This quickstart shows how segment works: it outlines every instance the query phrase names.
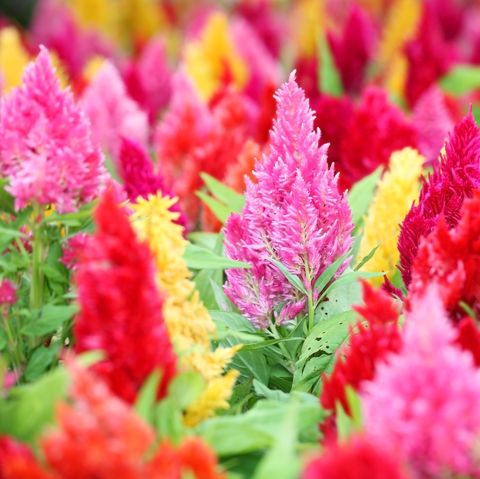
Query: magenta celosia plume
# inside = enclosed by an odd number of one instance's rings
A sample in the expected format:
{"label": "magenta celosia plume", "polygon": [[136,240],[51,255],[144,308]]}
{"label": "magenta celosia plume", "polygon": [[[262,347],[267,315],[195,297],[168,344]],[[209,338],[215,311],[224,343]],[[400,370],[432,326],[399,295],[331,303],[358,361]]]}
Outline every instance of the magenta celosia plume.
{"label": "magenta celosia plume", "polygon": [[419,248],[420,240],[431,232],[442,216],[450,229],[454,227],[459,220],[462,203],[466,197],[471,197],[475,189],[480,188],[480,130],[475,123],[473,116],[469,114],[458,123],[450,135],[439,163],[435,167],[434,171],[424,183],[420,195],[418,204],[413,205],[402,224],[398,244],[400,255],[400,267],[405,285],[409,285],[411,278],[411,269]]}
{"label": "magenta celosia plume", "polygon": [[1,99],[0,106],[0,174],[9,179],[8,191],[15,197],[15,204],[17,209],[33,202],[44,205],[53,203],[59,212],[72,211],[81,204],[92,200],[99,194],[105,179],[102,154],[92,143],[90,125],[85,115],[76,103],[70,91],[62,90],[47,50],[42,48],[36,60],[28,66],[23,76],[23,84]]}
{"label": "magenta celosia plume", "polygon": [[[255,182],[247,181],[245,208],[241,213],[230,216],[225,229],[226,256],[251,264],[251,269],[227,269],[226,293],[239,308],[257,327],[266,328],[273,317],[279,323],[290,320],[305,308],[305,297],[294,288],[271,260],[278,260],[310,290],[318,277],[327,267],[350,249],[352,225],[350,210],[345,196],[338,193],[337,178],[327,164],[327,146],[318,147],[321,133],[313,128],[314,115],[302,90],[297,84],[293,73],[289,80],[276,92],[277,114],[271,134],[270,149],[257,164],[254,172]],[[339,272],[343,271],[349,261],[345,261]]]}
{"label": "magenta celosia plume", "polygon": [[75,352],[101,349],[105,355],[104,360],[94,366],[94,370],[105,380],[112,391],[126,401],[133,402],[140,388],[151,373],[158,368],[162,375],[158,396],[164,395],[168,385],[175,373],[176,359],[163,318],[163,301],[155,281],[155,273],[151,254],[147,246],[137,239],[127,215],[116,203],[112,192],[108,189],[96,211],[97,232],[89,238],[81,253],[75,277],[80,308],[74,324]]}
{"label": "magenta celosia plume", "polygon": [[384,363],[378,365],[375,379],[365,385],[362,393],[365,427],[368,434],[389,445],[408,462],[418,478],[425,479],[436,477],[479,477],[480,470],[475,451],[480,432],[480,371],[475,367],[472,356],[469,352],[461,350],[455,343],[457,335],[445,312],[437,288],[433,284],[421,298],[416,298],[407,317],[400,351],[387,357]]}
{"label": "magenta celosia plume", "polygon": [[[173,197],[175,196],[166,186],[164,181],[159,172],[155,172],[153,164],[145,150],[138,144],[131,140],[122,137],[118,161],[120,174],[124,182],[124,189],[130,201],[135,201],[138,197],[147,198],[151,194],[155,194],[159,192],[164,196]],[[176,222],[186,228],[187,226],[187,219],[177,202],[170,207],[171,211],[178,212],[180,215]]]}
{"label": "magenta celosia plume", "polygon": [[104,150],[116,158],[119,152],[121,137],[125,137],[134,140],[143,146],[147,146],[149,130],[147,114],[141,109],[137,103],[128,96],[125,85],[115,66],[109,62],[104,63],[82,95],[82,105],[92,124],[95,140]]}

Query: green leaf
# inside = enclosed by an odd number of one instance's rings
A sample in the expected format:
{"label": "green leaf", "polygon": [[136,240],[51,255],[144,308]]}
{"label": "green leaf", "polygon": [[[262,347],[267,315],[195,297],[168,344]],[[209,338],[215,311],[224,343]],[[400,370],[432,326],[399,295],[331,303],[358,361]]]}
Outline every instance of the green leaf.
{"label": "green leaf", "polygon": [[343,87],[341,79],[333,58],[327,39],[325,38],[320,42],[319,55],[320,59],[319,64],[319,88],[322,93],[330,94],[330,95],[338,97],[342,96],[343,92]]}
{"label": "green leaf", "polygon": [[338,288],[349,284],[353,282],[357,282],[360,278],[366,279],[378,277],[381,277],[385,274],[381,272],[374,272],[354,271],[348,270],[340,276],[335,282],[330,285],[320,298],[320,300],[327,296],[334,290]]}
{"label": "green leaf", "polygon": [[244,196],[238,193],[231,188],[225,185],[210,175],[206,173],[201,173],[200,175],[208,189],[216,198],[229,207],[232,212],[240,212],[244,205]]}
{"label": "green leaf", "polygon": [[48,304],[42,308],[40,317],[32,320],[21,329],[21,333],[30,336],[43,336],[57,331],[61,327],[63,323],[72,318],[78,309],[76,305],[69,305],[59,306]]}
{"label": "green leaf", "polygon": [[6,333],[2,330],[0,328],[0,351],[2,351],[7,346],[7,342],[8,342]]}
{"label": "green leaf", "polygon": [[232,212],[230,208],[214,198],[205,193],[201,191],[197,191],[196,194],[210,209],[216,218],[223,224],[225,223]]}
{"label": "green leaf", "polygon": [[332,279],[340,267],[348,257],[351,253],[350,251],[340,257],[326,268],[325,270],[319,277],[315,283],[315,288],[320,294]]}
{"label": "green leaf", "polygon": [[352,311],[348,311],[328,318],[317,323],[305,339],[298,362],[300,364],[312,356],[319,353],[328,354],[334,354],[343,343],[348,336],[349,326],[356,322],[356,314]]}
{"label": "green leaf", "polygon": [[306,295],[308,294],[305,287],[299,278],[290,272],[281,262],[274,259],[269,259],[282,273],[291,285],[295,287],[299,291]]}
{"label": "green leaf", "polygon": [[185,434],[185,428],[183,421],[182,412],[178,406],[176,398],[168,397],[160,402],[157,406],[155,413],[155,426],[159,439],[167,439],[176,444],[177,444],[181,441]]}
{"label": "green leaf", "polygon": [[456,96],[461,96],[474,90],[480,88],[480,67],[469,65],[456,65],[439,81],[441,88],[446,92]]}
{"label": "green leaf", "polygon": [[189,371],[176,376],[169,386],[169,396],[176,401],[179,408],[181,409],[185,409],[193,403],[201,394],[205,387],[205,381],[199,373],[193,371]]}
{"label": "green leaf", "polygon": [[[268,400],[259,400],[253,408],[244,414],[232,416],[218,416],[208,420],[197,427],[198,434],[206,440],[220,457],[242,454],[266,449],[272,447],[276,442],[283,429],[283,422],[290,407],[290,403]],[[317,398],[292,394],[292,401],[301,400],[296,411],[297,430],[299,435],[318,428],[318,424],[324,414],[321,409]]]}
{"label": "green leaf", "polygon": [[41,346],[36,349],[31,356],[27,366],[24,373],[24,377],[27,382],[33,381],[40,377],[47,369],[57,357],[58,351],[61,344],[57,343],[49,347]]}
{"label": "green leaf", "polygon": [[195,232],[191,232],[188,236],[189,241],[198,245],[205,248],[213,251],[220,235],[219,233]]}
{"label": "green leaf", "polygon": [[191,269],[216,269],[239,268],[250,268],[251,266],[247,263],[231,260],[222,256],[220,256],[205,248],[195,245],[189,243],[184,254],[184,259],[187,265]]}
{"label": "green leaf", "polygon": [[380,246],[380,244],[378,244],[363,258],[361,260],[354,268],[354,271],[357,271],[361,269],[374,255],[377,250]]}
{"label": "green leaf", "polygon": [[296,454],[297,438],[298,433],[297,428],[297,420],[298,414],[297,410],[298,404],[290,403],[282,422],[280,430],[272,447],[264,457],[257,468],[254,475],[254,479],[269,479],[273,478],[294,479],[298,477],[300,470],[300,457]]}
{"label": "green leaf", "polygon": [[14,199],[12,195],[6,191],[6,186],[8,186],[8,181],[5,177],[0,180],[0,211],[5,212],[11,214],[15,214],[14,203]]}
{"label": "green leaf", "polygon": [[355,429],[354,423],[352,419],[345,411],[342,406],[340,402],[336,402],[336,420],[338,439],[341,443],[347,441]]}
{"label": "green leaf", "polygon": [[354,184],[348,195],[348,202],[352,212],[352,221],[356,228],[363,222],[363,217],[367,212],[373,196],[378,181],[383,171],[383,167],[378,167],[375,171],[366,177]]}
{"label": "green leaf", "polygon": [[138,415],[148,423],[152,423],[153,420],[154,408],[156,402],[158,390],[162,375],[161,370],[155,369],[148,377],[142,386],[135,400],[134,408]]}

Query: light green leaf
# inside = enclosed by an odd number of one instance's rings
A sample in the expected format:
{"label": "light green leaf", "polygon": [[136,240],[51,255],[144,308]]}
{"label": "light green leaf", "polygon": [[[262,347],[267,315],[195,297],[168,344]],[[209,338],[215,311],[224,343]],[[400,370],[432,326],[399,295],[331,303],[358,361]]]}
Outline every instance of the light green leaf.
{"label": "light green leaf", "polygon": [[30,336],[43,336],[57,331],[61,327],[63,323],[70,319],[77,312],[78,308],[76,305],[66,305],[60,306],[48,304],[42,308],[40,317],[33,319],[21,329],[21,333]]}
{"label": "light green leaf", "polygon": [[330,94],[330,95],[338,97],[342,96],[343,92],[343,87],[341,79],[333,58],[327,39],[325,38],[320,42],[319,55],[320,59],[319,64],[319,88],[322,93]]}
{"label": "light green leaf", "polygon": [[185,409],[196,400],[205,388],[205,381],[199,373],[192,371],[188,371],[176,376],[169,386],[169,397],[176,401],[179,408],[181,409]]}
{"label": "light green leaf", "polygon": [[231,260],[222,256],[220,256],[205,248],[195,245],[189,243],[184,254],[184,259],[187,265],[191,269],[216,269],[239,268],[250,268],[251,266],[247,263]]}
{"label": "light green leaf", "polygon": [[154,407],[156,402],[158,389],[161,380],[162,374],[160,370],[156,369],[150,374],[138,393],[135,401],[134,408],[139,416],[149,423],[153,422]]}
{"label": "light green leaf", "polygon": [[244,205],[244,196],[238,193],[231,188],[225,185],[207,173],[203,173],[200,175],[208,189],[216,198],[229,207],[232,212],[240,212]]}
{"label": "light green leaf", "polygon": [[307,291],[306,291],[305,287],[299,278],[290,272],[281,262],[274,259],[269,259],[282,273],[291,285],[295,287],[299,291],[306,295],[307,295]]}
{"label": "light green leaf", "polygon": [[441,88],[446,92],[456,96],[461,96],[479,88],[480,88],[480,67],[471,65],[460,65],[458,64],[450,70],[445,76],[440,79],[439,83]]}
{"label": "light green leaf", "polygon": [[348,202],[352,212],[352,221],[356,228],[363,222],[364,215],[366,215],[379,179],[383,171],[383,167],[378,167],[376,170],[366,177],[354,184],[348,195]]}

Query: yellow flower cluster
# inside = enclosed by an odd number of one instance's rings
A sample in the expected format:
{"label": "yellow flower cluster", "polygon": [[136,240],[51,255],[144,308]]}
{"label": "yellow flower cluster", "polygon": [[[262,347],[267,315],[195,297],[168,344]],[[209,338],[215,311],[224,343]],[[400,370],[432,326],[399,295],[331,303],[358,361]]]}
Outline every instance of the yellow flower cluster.
{"label": "yellow flower cluster", "polygon": [[156,266],[158,284],[161,291],[165,293],[164,316],[170,336],[180,354],[183,369],[196,371],[202,375],[207,383],[202,395],[186,410],[185,421],[188,426],[193,426],[214,414],[215,410],[228,407],[228,401],[238,373],[232,369],[224,375],[225,368],[236,352],[238,348],[223,348],[211,349],[211,338],[215,336],[216,328],[207,310],[201,301],[192,281],[190,272],[183,259],[186,243],[182,234],[183,228],[174,222],[178,214],[168,210],[177,200],[151,194],[148,199],[139,198],[133,206],[132,223],[140,239],[146,241],[152,251]]}
{"label": "yellow flower cluster", "polygon": [[23,72],[30,59],[28,54],[22,44],[18,30],[12,27],[8,27],[0,30],[0,84],[3,89],[3,93],[7,93],[11,89],[20,84]]}
{"label": "yellow flower cluster", "polygon": [[385,73],[384,83],[387,90],[399,97],[403,96],[405,85],[408,65],[403,50],[405,45],[414,35],[417,29],[420,19],[422,6],[420,0],[395,0],[390,9],[383,30],[379,56],[380,63]]}
{"label": "yellow flower cluster", "polygon": [[227,17],[221,13],[213,13],[209,18],[203,30],[199,40],[187,44],[185,51],[185,66],[187,74],[192,80],[201,98],[207,102],[218,89],[227,70],[232,77],[235,85],[240,89],[248,82],[248,72],[246,64],[239,54],[230,35]]}
{"label": "yellow flower cluster", "polygon": [[100,31],[113,41],[128,45],[135,41],[143,41],[147,40],[166,26],[166,20],[157,0],[68,0],[69,5],[79,25],[87,29],[91,28]]}
{"label": "yellow flower cluster", "polygon": [[299,0],[295,7],[293,14],[293,36],[296,47],[300,55],[310,57],[316,55],[318,50],[320,40],[325,32],[325,24],[326,20],[325,7],[325,0]]}
{"label": "yellow flower cluster", "polygon": [[[420,187],[420,181],[424,159],[416,150],[408,147],[393,153],[390,158],[389,169],[380,181],[364,222],[364,231],[358,256],[361,261],[372,249],[379,245],[374,255],[364,266],[361,270],[373,272],[384,272],[388,278],[392,277],[399,259],[397,244],[401,223],[408,212],[413,202],[417,200]],[[372,278],[374,285],[383,283],[383,277]]]}

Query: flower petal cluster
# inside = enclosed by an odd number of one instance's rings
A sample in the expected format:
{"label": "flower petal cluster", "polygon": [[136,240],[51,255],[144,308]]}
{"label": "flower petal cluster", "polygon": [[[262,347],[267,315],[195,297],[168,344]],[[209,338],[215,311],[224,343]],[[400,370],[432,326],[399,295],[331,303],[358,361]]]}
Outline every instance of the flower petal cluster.
{"label": "flower petal cluster", "polygon": [[148,118],[146,113],[141,109],[137,103],[128,96],[125,85],[117,69],[109,61],[105,61],[83,93],[81,100],[82,105],[92,125],[95,142],[116,159],[118,154],[122,137],[128,138],[146,147],[148,140]]}
{"label": "flower petal cluster", "polygon": [[[327,164],[326,146],[319,147],[320,132],[313,130],[313,114],[302,90],[296,83],[293,73],[288,82],[277,91],[277,113],[272,132],[268,151],[256,165],[254,174],[256,182],[247,181],[245,209],[240,213],[230,216],[225,228],[225,251],[229,258],[250,263],[251,269],[228,269],[225,292],[253,324],[260,328],[266,328],[275,315],[277,323],[290,320],[303,310],[306,298],[292,286],[272,260],[279,261],[309,289],[326,267],[348,251],[351,245],[351,214],[345,196],[338,193],[337,178]],[[347,259],[337,274],[342,272],[347,264]]]}
{"label": "flower petal cluster", "polygon": [[439,477],[443,475],[479,477],[480,469],[476,456],[476,448],[480,430],[480,371],[475,367],[472,355],[460,349],[455,343],[457,337],[455,329],[446,315],[438,289],[433,283],[425,292],[423,296],[415,298],[410,311],[407,315],[400,351],[385,358],[385,362],[379,364],[373,381],[366,383],[361,394],[364,413],[364,422],[367,433],[387,444],[408,462],[419,478]]}
{"label": "flower petal cluster", "polygon": [[70,211],[98,196],[105,179],[102,155],[92,142],[89,122],[69,91],[63,91],[57,78],[47,50],[42,48],[36,60],[28,66],[24,73],[22,85],[3,97],[0,102],[0,174],[8,178],[10,182],[8,189],[15,198],[15,203],[17,210],[34,201],[42,205],[53,204],[60,213]]}
{"label": "flower petal cluster", "polygon": [[[378,246],[373,257],[365,264],[362,271],[383,272],[390,280],[396,270],[396,266],[400,257],[397,246],[397,242],[400,231],[400,225],[413,203],[418,197],[424,159],[416,150],[407,147],[391,154],[389,168],[380,181],[364,221],[364,232],[359,249],[358,258],[363,258]],[[371,279],[373,283],[380,284],[384,279],[380,277]]]}
{"label": "flower petal cluster", "polygon": [[192,405],[188,407],[184,418],[187,425],[195,425],[212,415],[218,409],[228,408],[228,401],[237,377],[237,372],[233,370],[224,373],[237,348],[220,348],[212,349],[211,341],[215,336],[216,330],[215,325],[207,310],[201,301],[183,257],[187,243],[183,236],[182,227],[176,223],[179,214],[170,211],[176,200],[157,195],[150,195],[147,199],[139,197],[133,207],[132,223],[140,238],[147,242],[153,254],[156,268],[156,276],[160,289],[165,295],[163,313],[170,336],[180,354],[180,366],[188,370],[193,370],[202,375],[206,382],[206,388]]}
{"label": "flower petal cluster", "polygon": [[163,396],[176,371],[176,360],[162,313],[163,299],[156,287],[152,257],[148,247],[138,240],[126,214],[115,202],[113,195],[108,189],[95,213],[97,231],[89,240],[82,250],[75,277],[80,307],[80,311],[74,321],[75,352],[102,349],[106,358],[92,367],[106,382],[113,392],[128,402],[134,401],[138,391],[150,374],[157,368],[162,372],[162,381],[157,395]]}
{"label": "flower petal cluster", "polygon": [[359,436],[353,438],[345,444],[331,444],[316,458],[310,461],[303,472],[301,479],[406,479],[410,477],[396,455],[391,451],[382,446],[383,442],[377,442],[367,437]]}
{"label": "flower petal cluster", "polygon": [[409,287],[409,295],[422,295],[432,281],[438,284],[444,306],[452,319],[460,320],[466,314],[459,302],[463,302],[476,312],[480,314],[480,193],[477,189],[472,198],[465,200],[462,207],[460,220],[454,228],[450,229],[443,217],[430,234],[422,240],[412,271],[412,280]]}
{"label": "flower petal cluster", "polygon": [[441,155],[439,163],[435,166],[434,171],[425,181],[421,190],[418,203],[412,206],[401,226],[398,244],[400,255],[400,267],[405,285],[409,286],[411,279],[411,269],[418,252],[422,237],[427,236],[443,216],[449,228],[455,226],[459,220],[462,203],[466,197],[471,197],[474,190],[480,188],[480,130],[475,123],[473,117],[470,113],[456,125],[445,146],[445,153]]}

